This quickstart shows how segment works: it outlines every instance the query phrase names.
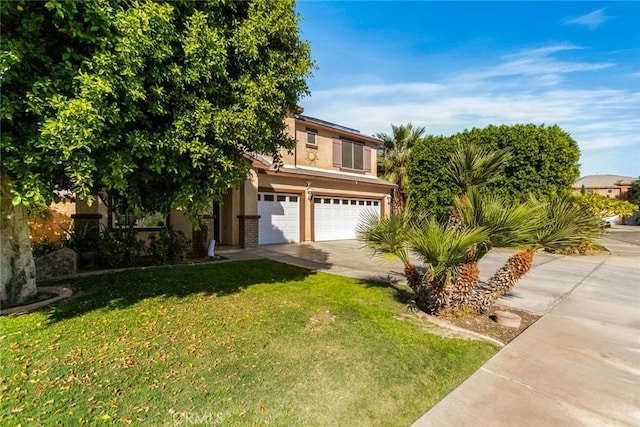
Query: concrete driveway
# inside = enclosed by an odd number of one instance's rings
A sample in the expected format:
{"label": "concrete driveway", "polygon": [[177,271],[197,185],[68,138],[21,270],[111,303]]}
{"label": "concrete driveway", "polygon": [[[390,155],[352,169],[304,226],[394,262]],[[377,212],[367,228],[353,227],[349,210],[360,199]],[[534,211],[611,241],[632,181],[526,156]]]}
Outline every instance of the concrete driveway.
{"label": "concrete driveway", "polygon": [[[529,287],[554,288],[559,283],[558,293],[565,292],[547,314],[505,347],[449,395],[416,422],[414,426],[439,426],[448,425],[471,426],[595,426],[640,425],[640,257],[598,256],[594,257],[561,257],[529,272],[525,278]],[[518,293],[523,280],[513,291]]]}
{"label": "concrete driveway", "polygon": [[600,239],[599,242],[601,244],[611,251],[613,255],[626,256],[640,256],[640,226],[632,225],[615,225],[608,230],[607,229],[607,234]]}
{"label": "concrete driveway", "polygon": [[374,257],[363,247],[362,243],[356,240],[345,240],[341,241],[321,242],[309,242],[301,244],[285,244],[260,246],[256,251],[257,255],[283,262],[303,267],[356,278],[397,282],[404,280],[402,263],[395,259],[387,261]]}
{"label": "concrete driveway", "polygon": [[[566,257],[540,253],[535,255],[533,268],[512,291],[500,300],[500,304],[539,314],[544,316],[505,347],[457,388],[416,422],[414,426],[441,426],[445,425],[478,426],[488,425],[499,426],[587,426],[640,425],[640,245],[634,245],[625,234],[624,240],[612,239],[611,233],[600,242],[614,252],[612,256],[576,256]],[[370,256],[357,241],[328,242],[263,246],[254,252],[246,252],[239,257],[264,257],[304,267],[352,277],[380,280],[402,281],[402,266],[397,260],[385,265]],[[480,265],[482,279],[488,278],[514,251],[494,250],[483,259]]]}

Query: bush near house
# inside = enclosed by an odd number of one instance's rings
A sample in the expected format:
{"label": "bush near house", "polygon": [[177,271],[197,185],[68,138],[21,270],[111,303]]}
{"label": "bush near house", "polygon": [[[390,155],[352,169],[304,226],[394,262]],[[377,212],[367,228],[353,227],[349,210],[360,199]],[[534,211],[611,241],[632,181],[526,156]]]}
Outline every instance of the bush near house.
{"label": "bush near house", "polygon": [[148,244],[138,238],[136,230],[132,228],[111,230],[105,228],[97,235],[70,230],[66,232],[67,239],[59,243],[53,243],[46,236],[32,245],[33,256],[37,258],[65,247],[75,250],[80,256],[81,268],[92,264],[107,268],[114,268],[129,267],[150,263],[158,265],[176,263],[185,259],[189,243],[183,232],[164,227],[157,236],[154,232],[148,236]]}

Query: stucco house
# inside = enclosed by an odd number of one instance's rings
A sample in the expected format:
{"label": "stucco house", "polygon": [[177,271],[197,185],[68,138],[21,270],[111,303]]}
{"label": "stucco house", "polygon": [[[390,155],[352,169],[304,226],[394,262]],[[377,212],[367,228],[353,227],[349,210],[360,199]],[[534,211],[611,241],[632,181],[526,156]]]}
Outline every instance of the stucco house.
{"label": "stucco house", "polygon": [[[364,213],[370,211],[383,215],[390,210],[390,193],[395,185],[376,177],[376,150],[383,142],[378,139],[362,134],[357,130],[299,114],[285,118],[288,131],[297,142],[292,152],[282,151],[283,166],[276,168],[269,156],[247,155],[246,159],[251,165],[250,174],[242,185],[229,191],[220,202],[212,202],[211,210],[203,215],[200,231],[195,229],[183,213],[174,210],[167,218],[159,214],[150,214],[136,222],[138,237],[143,238],[168,222],[173,229],[182,231],[193,244],[193,250],[198,251],[213,238],[218,244],[248,248],[274,243],[355,239],[355,230]],[[79,199],[73,216],[76,227],[100,222],[103,227],[116,228],[127,222],[126,214],[115,207],[110,211],[104,203],[99,202],[89,206]]]}
{"label": "stucco house", "polygon": [[588,194],[593,193],[603,195],[611,198],[624,199],[626,193],[634,181],[638,179],[637,177],[631,177],[605,174],[603,175],[592,175],[581,177],[573,186],[573,193],[577,195],[583,191]]}

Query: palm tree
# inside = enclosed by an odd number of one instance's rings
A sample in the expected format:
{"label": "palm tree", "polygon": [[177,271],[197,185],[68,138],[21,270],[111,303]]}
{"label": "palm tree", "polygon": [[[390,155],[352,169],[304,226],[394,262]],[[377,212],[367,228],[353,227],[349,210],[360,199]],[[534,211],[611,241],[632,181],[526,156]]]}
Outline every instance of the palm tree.
{"label": "palm tree", "polygon": [[[465,226],[472,227],[479,227],[490,225],[490,236],[495,239],[504,234],[504,227],[498,227],[490,221],[469,221],[475,219],[479,220],[478,215],[482,213],[491,213],[495,220],[499,220],[501,204],[498,200],[488,200],[486,204],[482,204],[477,189],[481,186],[486,185],[497,180],[502,172],[510,156],[509,149],[494,151],[485,150],[478,147],[473,143],[460,147],[452,154],[449,166],[447,171],[449,179],[464,193],[453,206],[449,221],[450,226],[463,230]],[[467,259],[465,263],[459,270],[458,274],[453,283],[454,289],[452,299],[453,307],[460,309],[466,306],[473,291],[477,285],[480,277],[478,261],[489,250],[491,245],[484,244],[484,250],[479,251],[477,246],[469,248]],[[466,207],[471,207],[466,211],[469,217],[464,223],[459,212]]]}
{"label": "palm tree", "polygon": [[415,265],[410,261],[409,254],[410,249],[408,244],[409,236],[422,221],[414,216],[409,208],[401,211],[392,211],[388,215],[381,217],[376,213],[372,212],[365,213],[363,218],[356,230],[357,236],[373,254],[387,260],[398,259],[404,264],[404,273],[410,288],[418,295],[422,284],[422,276]]}
{"label": "palm tree", "polygon": [[479,314],[485,313],[500,297],[511,290],[525,273],[531,269],[535,252],[539,249],[560,249],[574,247],[585,241],[593,240],[602,233],[598,218],[576,205],[573,196],[566,196],[552,199],[546,202],[530,201],[531,205],[537,207],[538,213],[533,218],[527,229],[519,230],[521,242],[528,248],[513,255],[507,261],[486,283],[482,283],[475,287],[467,302],[467,306],[470,310]]}
{"label": "palm tree", "polygon": [[454,283],[454,292],[452,300],[453,308],[462,310],[469,307],[470,302],[479,285],[479,274],[478,261],[494,247],[507,247],[527,244],[539,227],[539,217],[541,213],[541,205],[533,200],[529,202],[515,205],[504,204],[500,198],[493,195],[483,196],[477,188],[470,187],[466,194],[456,200],[454,208],[459,217],[460,224],[457,229],[466,229],[485,228],[488,233],[487,239],[474,247],[470,248],[465,264],[461,269]]}
{"label": "palm tree", "polygon": [[[463,184],[467,192],[456,200],[455,207],[460,224],[440,223],[434,218],[421,220],[409,213],[410,208],[402,213],[394,213],[387,217],[371,216],[365,224],[358,229],[358,237],[376,254],[403,260],[409,285],[416,295],[417,306],[437,315],[450,312],[468,312],[483,313],[501,296],[513,288],[519,279],[531,269],[535,251],[541,248],[559,249],[574,246],[586,240],[591,240],[600,233],[597,218],[576,206],[571,196],[543,202],[533,199],[525,203],[514,205],[505,204],[499,197],[482,195],[477,184],[491,179],[490,175],[472,172],[456,181]],[[495,246],[523,246],[527,248],[510,257],[486,284],[479,282],[478,261]],[[453,157],[451,171],[460,165],[459,159],[465,159],[465,168],[457,170],[471,171],[483,164],[496,170],[495,162],[480,161],[467,154],[471,151],[467,146],[466,153],[458,151]],[[409,255],[412,251],[424,261],[426,274],[420,275],[416,266],[410,263]],[[480,157],[487,160],[487,153],[480,152]]]}
{"label": "palm tree", "polygon": [[[500,176],[506,164],[510,157],[510,151],[506,149],[494,151],[485,150],[478,147],[473,143],[467,145],[459,148],[452,154],[447,175],[451,182],[462,191],[462,205],[465,202],[467,193],[472,189],[480,187],[496,181]],[[458,206],[454,206],[450,218],[451,225],[461,226]]]}
{"label": "palm tree", "polygon": [[424,222],[421,227],[413,229],[408,238],[411,251],[420,257],[425,265],[426,273],[416,299],[418,307],[425,307],[433,314],[438,315],[450,311],[455,307],[456,295],[455,283],[456,279],[462,272],[467,261],[469,249],[488,240],[487,229],[482,227],[458,229],[447,224],[439,223],[434,217]]}
{"label": "palm tree", "polygon": [[[485,229],[479,227],[472,230],[460,231],[445,224],[439,223],[435,218],[425,219],[412,215],[409,208],[401,212],[393,212],[383,217],[373,214],[368,215],[357,229],[358,238],[375,254],[384,259],[398,258],[403,263],[408,284],[414,293],[417,305],[434,314],[440,314],[448,309],[452,295],[452,283],[466,259],[469,247],[484,241],[488,238]],[[426,273],[421,274],[408,255],[412,252],[422,259]]]}
{"label": "palm tree", "polygon": [[425,127],[414,127],[410,122],[406,125],[391,125],[392,129],[392,134],[380,133],[375,134],[376,137],[384,141],[382,151],[378,157],[378,176],[397,185],[397,188],[393,190],[392,206],[394,210],[399,211],[404,209],[406,198],[406,191],[408,184],[408,178],[406,170],[407,161],[411,150],[416,143],[422,139],[425,132]]}

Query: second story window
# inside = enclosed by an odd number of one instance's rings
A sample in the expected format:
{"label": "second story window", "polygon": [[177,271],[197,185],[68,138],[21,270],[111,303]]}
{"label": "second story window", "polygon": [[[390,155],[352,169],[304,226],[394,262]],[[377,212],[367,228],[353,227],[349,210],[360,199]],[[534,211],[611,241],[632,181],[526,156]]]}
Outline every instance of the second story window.
{"label": "second story window", "polygon": [[350,171],[354,171],[371,172],[371,168],[372,160],[375,161],[375,151],[361,143],[346,140],[334,139],[333,142],[333,166]]}
{"label": "second story window", "polygon": [[306,130],[306,144],[316,146],[317,144],[317,130],[308,128]]}
{"label": "second story window", "polygon": [[364,157],[363,155],[364,145],[348,141],[342,141],[342,167],[347,169],[362,170],[364,169]]}

